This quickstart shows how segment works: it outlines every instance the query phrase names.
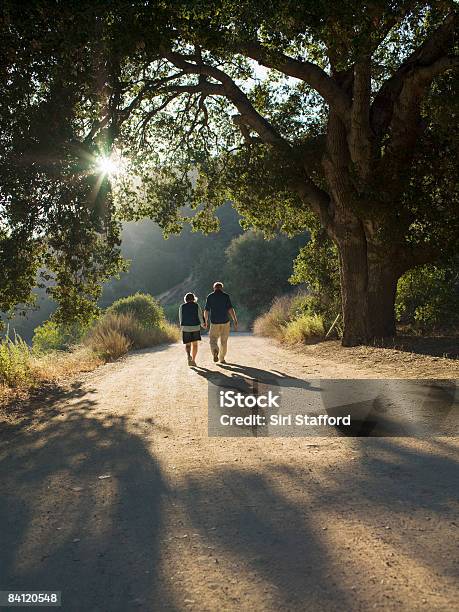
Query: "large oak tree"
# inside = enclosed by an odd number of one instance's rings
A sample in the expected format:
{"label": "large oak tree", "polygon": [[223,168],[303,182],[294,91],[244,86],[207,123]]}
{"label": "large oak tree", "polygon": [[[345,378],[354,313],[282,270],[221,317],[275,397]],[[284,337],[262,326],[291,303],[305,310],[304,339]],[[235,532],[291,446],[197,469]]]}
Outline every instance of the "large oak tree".
{"label": "large oak tree", "polygon": [[[9,5],[6,22],[11,57],[3,66],[9,83],[9,101],[28,122],[23,134],[42,147],[46,136],[30,123],[30,116],[43,117],[47,110],[56,113],[52,126],[54,149],[65,152],[67,163],[64,174],[53,169],[51,184],[69,185],[69,171],[82,173],[83,152],[116,150],[126,158],[126,171],[112,184],[113,194],[104,178],[102,196],[94,206],[94,178],[84,202],[112,231],[113,197],[121,218],[151,217],[168,232],[179,228],[181,205],[191,201],[199,210],[193,221],[196,227],[211,228],[213,210],[226,199],[231,199],[249,225],[269,230],[298,231],[318,221],[339,250],[345,345],[352,345],[395,334],[394,301],[398,278],[409,269],[449,254],[458,240],[456,160],[457,152],[457,16],[453,2],[384,1],[331,3],[324,1],[213,0],[139,1],[124,2],[35,2],[33,16]],[[50,176],[50,169],[42,167],[40,176]],[[29,195],[39,200],[44,188]],[[17,100],[26,88],[27,100]]]}

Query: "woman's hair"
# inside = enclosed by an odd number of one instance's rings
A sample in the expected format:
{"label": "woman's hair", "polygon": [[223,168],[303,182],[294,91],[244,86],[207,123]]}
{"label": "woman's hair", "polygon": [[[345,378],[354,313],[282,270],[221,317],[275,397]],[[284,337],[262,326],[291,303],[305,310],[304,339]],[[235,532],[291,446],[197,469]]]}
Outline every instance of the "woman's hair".
{"label": "woman's hair", "polygon": [[191,291],[184,296],[184,302],[195,302],[197,298],[196,297]]}

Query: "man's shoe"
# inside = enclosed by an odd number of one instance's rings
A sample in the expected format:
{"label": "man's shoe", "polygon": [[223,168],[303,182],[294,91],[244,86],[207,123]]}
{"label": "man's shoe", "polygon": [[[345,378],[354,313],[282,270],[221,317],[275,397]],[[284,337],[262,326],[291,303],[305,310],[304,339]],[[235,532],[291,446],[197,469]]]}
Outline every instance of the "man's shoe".
{"label": "man's shoe", "polygon": [[188,365],[191,366],[193,364],[193,360],[191,356],[191,354],[187,354]]}
{"label": "man's shoe", "polygon": [[191,363],[189,365],[192,367],[196,367],[197,365],[195,360],[191,360]]}
{"label": "man's shoe", "polygon": [[218,361],[218,350],[214,350],[213,353],[213,361],[216,362]]}
{"label": "man's shoe", "polygon": [[225,364],[227,363],[224,358],[223,358],[219,360],[220,365],[221,364]]}

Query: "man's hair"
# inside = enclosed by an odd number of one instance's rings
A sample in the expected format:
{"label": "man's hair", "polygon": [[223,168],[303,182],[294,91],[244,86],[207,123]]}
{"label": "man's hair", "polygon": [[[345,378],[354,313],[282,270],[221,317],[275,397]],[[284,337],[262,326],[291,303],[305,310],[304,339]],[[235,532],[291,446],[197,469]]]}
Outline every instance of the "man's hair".
{"label": "man's hair", "polygon": [[215,281],[217,282],[214,282],[213,287],[214,290],[222,290],[223,288],[223,283],[219,281]]}
{"label": "man's hair", "polygon": [[196,297],[191,291],[184,296],[184,301],[187,302],[194,302],[196,301]]}

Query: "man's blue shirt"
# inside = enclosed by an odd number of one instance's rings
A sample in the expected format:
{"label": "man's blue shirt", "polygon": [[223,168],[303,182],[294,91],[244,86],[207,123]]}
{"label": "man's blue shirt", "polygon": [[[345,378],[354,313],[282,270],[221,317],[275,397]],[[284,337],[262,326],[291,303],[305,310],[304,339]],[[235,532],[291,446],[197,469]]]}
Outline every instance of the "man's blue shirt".
{"label": "man's blue shirt", "polygon": [[227,323],[229,319],[228,311],[232,306],[231,300],[228,294],[222,291],[215,291],[208,295],[205,306],[205,310],[210,311],[210,322],[216,324]]}

